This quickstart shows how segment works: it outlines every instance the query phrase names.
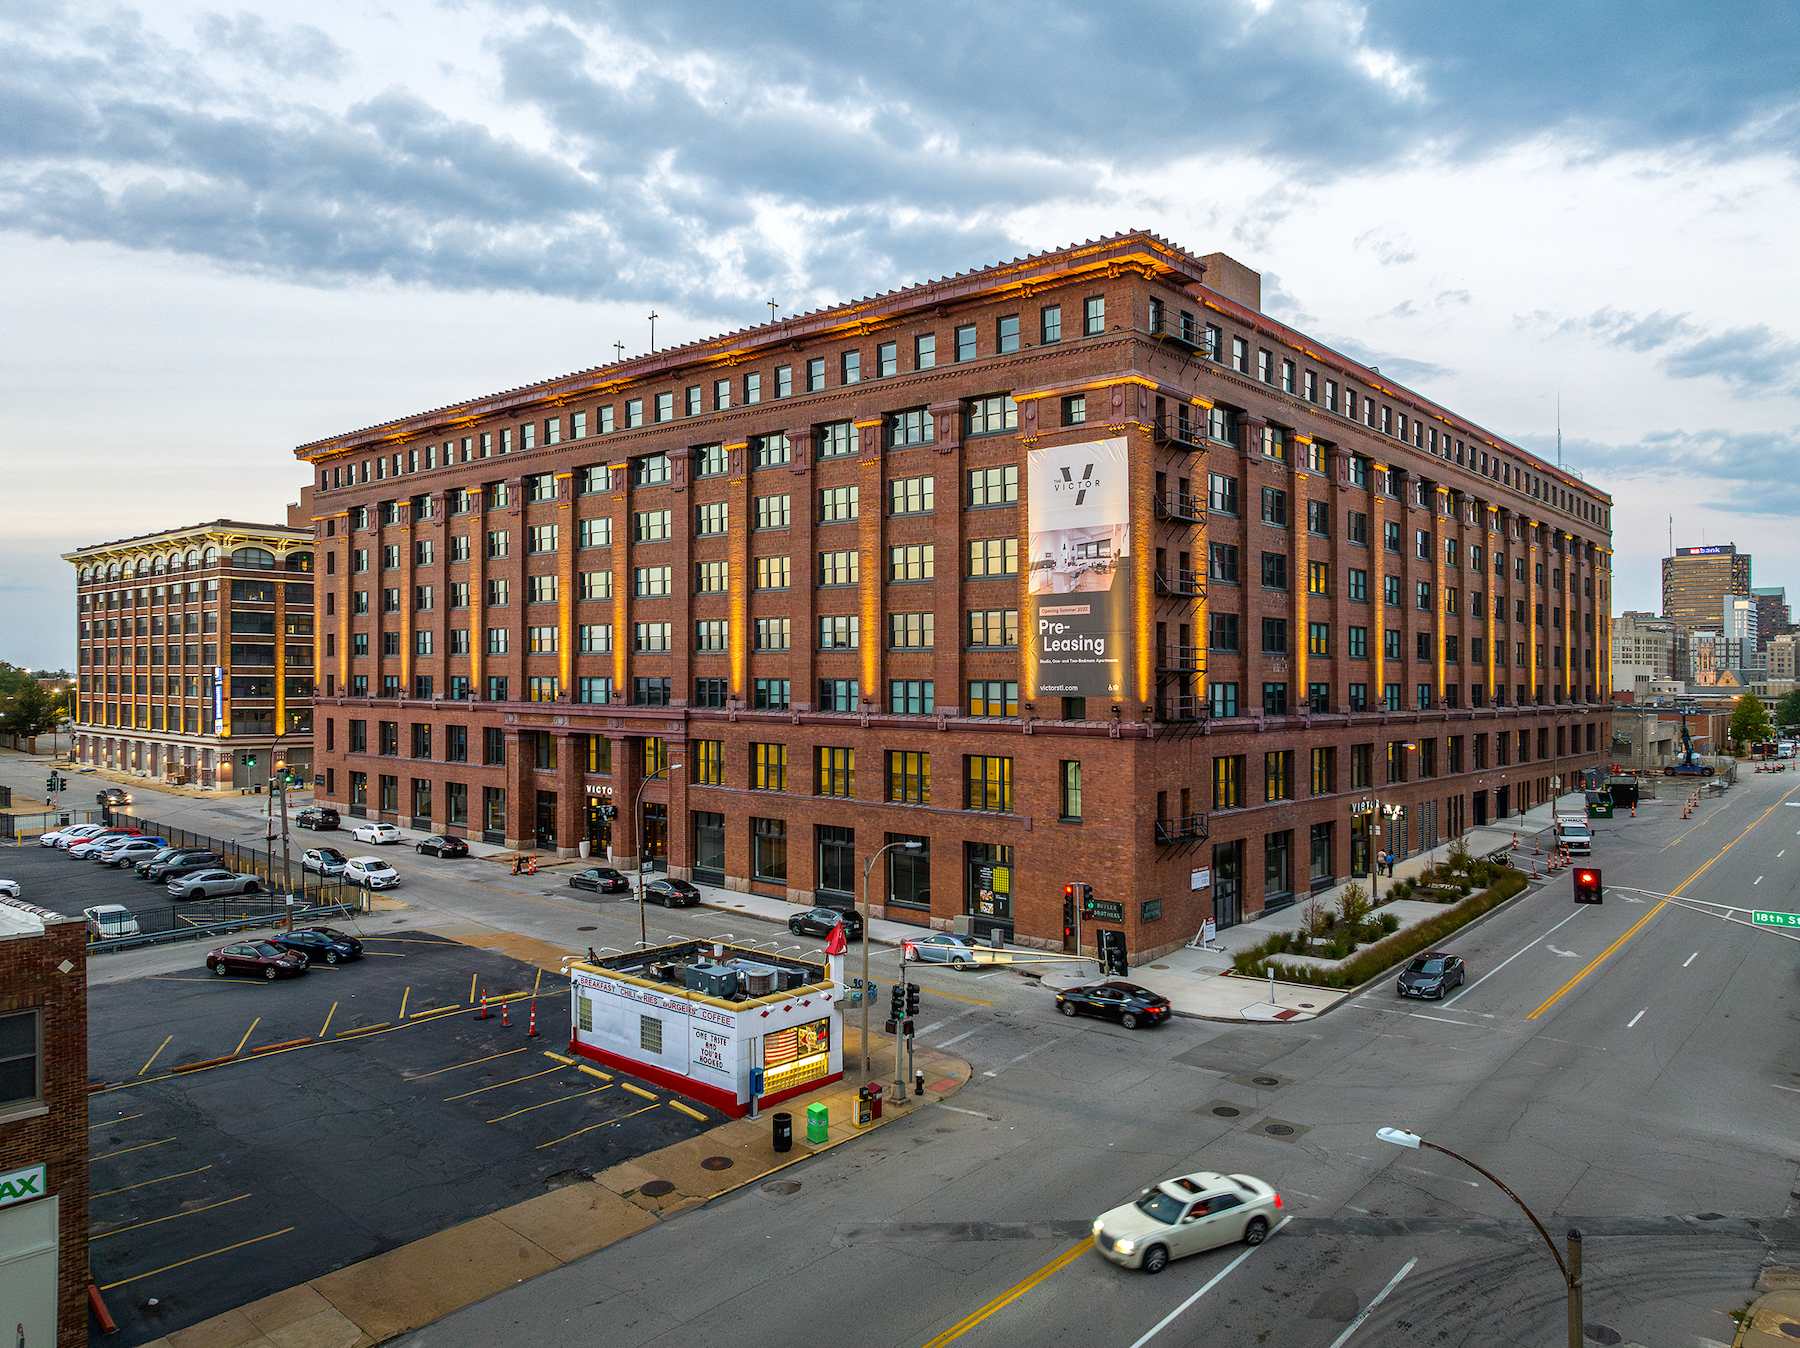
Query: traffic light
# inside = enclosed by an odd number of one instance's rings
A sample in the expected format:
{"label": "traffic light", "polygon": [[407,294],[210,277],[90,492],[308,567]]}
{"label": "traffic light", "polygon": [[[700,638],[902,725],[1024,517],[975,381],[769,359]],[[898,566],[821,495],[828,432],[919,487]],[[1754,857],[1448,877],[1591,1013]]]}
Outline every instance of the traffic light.
{"label": "traffic light", "polygon": [[1598,904],[1603,903],[1603,889],[1601,872],[1597,869],[1589,868],[1579,868],[1574,873],[1574,902]]}
{"label": "traffic light", "polygon": [[907,997],[906,986],[896,982],[891,989],[891,1017],[896,1020],[902,1019],[905,1015],[907,1010]]}
{"label": "traffic light", "polygon": [[617,816],[617,810],[616,806],[609,804],[604,804],[599,807],[598,813],[601,819],[608,822],[616,820]]}
{"label": "traffic light", "polygon": [[1076,886],[1068,883],[1064,888],[1063,927],[1063,935],[1066,940],[1073,936],[1076,918]]}
{"label": "traffic light", "polygon": [[1082,916],[1092,919],[1095,909],[1095,904],[1093,888],[1090,884],[1082,883],[1077,885]]}
{"label": "traffic light", "polygon": [[909,1017],[915,1016],[920,1012],[921,998],[921,988],[919,984],[909,982],[905,987],[905,1014]]}
{"label": "traffic light", "polygon": [[245,762],[246,766],[255,766],[257,762],[257,756],[252,753],[245,755]]}

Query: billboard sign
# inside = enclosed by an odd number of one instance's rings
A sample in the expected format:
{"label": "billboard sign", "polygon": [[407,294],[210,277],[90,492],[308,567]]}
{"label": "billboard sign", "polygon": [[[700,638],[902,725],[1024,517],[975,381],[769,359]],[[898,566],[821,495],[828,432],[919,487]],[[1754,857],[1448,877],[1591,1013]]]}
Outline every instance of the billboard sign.
{"label": "billboard sign", "polygon": [[212,702],[213,736],[225,736],[225,692],[224,681],[225,671],[223,666],[215,665],[213,673]]}
{"label": "billboard sign", "polygon": [[1128,441],[1123,437],[1031,450],[1028,459],[1028,600],[1026,644],[1029,696],[1122,697],[1127,682],[1130,609]]}
{"label": "billboard sign", "polygon": [[1735,555],[1735,545],[1712,545],[1709,546],[1682,548],[1676,550],[1675,556],[1694,556]]}

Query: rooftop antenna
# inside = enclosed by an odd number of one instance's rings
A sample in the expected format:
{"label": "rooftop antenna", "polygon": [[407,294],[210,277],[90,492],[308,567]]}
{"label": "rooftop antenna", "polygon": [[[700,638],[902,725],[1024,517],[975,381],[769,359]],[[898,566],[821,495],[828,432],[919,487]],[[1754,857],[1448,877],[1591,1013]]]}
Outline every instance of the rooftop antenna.
{"label": "rooftop antenna", "polygon": [[776,312],[780,306],[775,300],[771,299],[766,302],[771,312],[771,324],[776,321]]}
{"label": "rooftop antenna", "polygon": [[1562,446],[1562,439],[1560,423],[1560,391],[1556,396],[1556,422],[1557,444],[1557,462],[1559,470],[1563,467]]}
{"label": "rooftop antenna", "polygon": [[660,315],[653,311],[648,316],[650,327],[650,349],[653,353],[655,349],[654,332],[654,326],[656,318]]}
{"label": "rooftop antenna", "polygon": [[615,361],[622,361],[624,345],[621,341],[615,341],[613,344],[615,348]]}

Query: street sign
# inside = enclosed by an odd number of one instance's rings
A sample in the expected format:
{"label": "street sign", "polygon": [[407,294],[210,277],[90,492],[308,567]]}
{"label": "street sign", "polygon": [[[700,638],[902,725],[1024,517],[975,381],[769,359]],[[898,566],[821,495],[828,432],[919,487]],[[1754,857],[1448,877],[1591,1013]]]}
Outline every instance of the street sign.
{"label": "street sign", "polygon": [[1800,928],[1800,913],[1796,913],[1753,910],[1751,914],[1753,925]]}

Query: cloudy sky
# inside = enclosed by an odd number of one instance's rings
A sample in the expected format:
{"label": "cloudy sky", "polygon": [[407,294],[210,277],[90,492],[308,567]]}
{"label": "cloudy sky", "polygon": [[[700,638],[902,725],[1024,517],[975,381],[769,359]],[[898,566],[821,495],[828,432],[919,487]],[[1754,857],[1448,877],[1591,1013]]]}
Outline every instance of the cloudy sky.
{"label": "cloudy sky", "polygon": [[1800,586],[1800,288],[1790,240],[1800,212],[1800,8],[1789,3],[1343,4],[1326,0],[763,6],[704,0],[408,0],[228,8],[12,0],[0,14],[0,370],[8,509],[0,540],[0,658],[44,667],[73,660],[72,585],[64,549],[220,516],[277,521],[306,478],[292,446],[369,423],[645,350],[653,309],[659,346],[803,309],[1127,228],[1148,227],[1199,253],[1222,249],[1263,272],[1269,311],[1553,460],[1559,396],[1565,461],[1618,498],[1618,608],[1654,608],[1672,514],[1676,544],[1732,541],[1755,554],[1755,584]]}

